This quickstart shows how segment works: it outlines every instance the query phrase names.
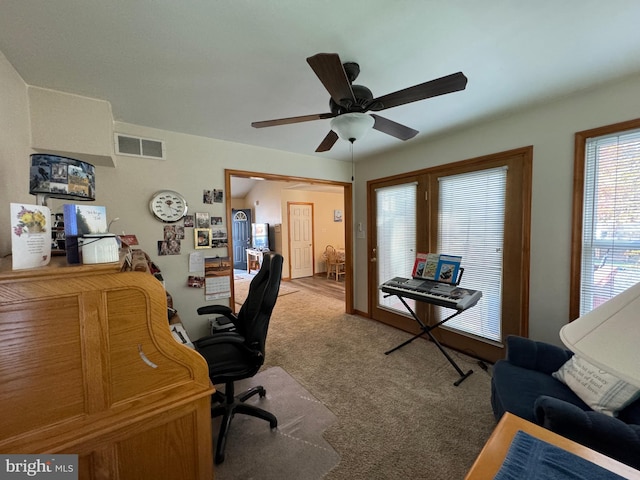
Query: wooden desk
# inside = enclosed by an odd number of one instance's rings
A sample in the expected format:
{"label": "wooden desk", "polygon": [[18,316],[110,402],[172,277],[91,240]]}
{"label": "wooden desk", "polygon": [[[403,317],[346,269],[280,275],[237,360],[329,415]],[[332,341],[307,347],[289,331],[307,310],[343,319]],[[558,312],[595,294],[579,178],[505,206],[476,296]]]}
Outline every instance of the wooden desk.
{"label": "wooden desk", "polygon": [[500,469],[516,433],[521,430],[539,439],[568,451],[591,462],[626,478],[631,480],[640,479],[640,471],[634,469],[613,459],[514,415],[509,413],[505,413],[479,455],[465,478],[467,480],[485,480],[494,478]]}
{"label": "wooden desk", "polygon": [[65,257],[54,257],[48,267],[11,271],[11,258],[0,259],[0,383],[3,387],[0,400],[0,452],[42,454],[66,453],[79,455],[78,475],[81,480],[209,480],[213,478],[212,438],[210,412],[210,397],[213,392],[206,363],[198,353],[177,343],[167,327],[167,308],[166,293],[160,282],[146,272],[120,272],[120,264],[67,265]]}

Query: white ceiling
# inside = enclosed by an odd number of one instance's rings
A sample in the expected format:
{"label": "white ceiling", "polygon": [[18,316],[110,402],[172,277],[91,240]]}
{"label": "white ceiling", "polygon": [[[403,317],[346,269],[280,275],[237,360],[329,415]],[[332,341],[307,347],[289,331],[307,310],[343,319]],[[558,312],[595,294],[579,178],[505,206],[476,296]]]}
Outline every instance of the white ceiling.
{"label": "white ceiling", "polygon": [[[329,130],[329,119],[256,130],[249,125],[252,121],[328,112],[328,94],[304,59],[319,52],[338,53],[343,61],[357,61],[362,69],[356,83],[368,86],[376,97],[461,70],[469,79],[466,90],[386,110],[379,114],[420,131],[413,142],[498,115],[640,72],[640,0],[395,0],[104,0],[0,0],[0,49],[28,84],[111,101],[115,120],[140,125],[329,158],[350,159],[349,143],[340,140],[329,153],[313,153]],[[374,130],[355,145],[359,156],[403,145],[401,141]]]}
{"label": "white ceiling", "polygon": [[270,184],[279,184],[284,189],[320,192],[339,194],[344,193],[344,188],[341,186],[330,185],[299,182],[282,181],[262,180],[232,176],[231,179],[231,192],[232,198],[243,198],[255,187],[258,182],[264,181]]}

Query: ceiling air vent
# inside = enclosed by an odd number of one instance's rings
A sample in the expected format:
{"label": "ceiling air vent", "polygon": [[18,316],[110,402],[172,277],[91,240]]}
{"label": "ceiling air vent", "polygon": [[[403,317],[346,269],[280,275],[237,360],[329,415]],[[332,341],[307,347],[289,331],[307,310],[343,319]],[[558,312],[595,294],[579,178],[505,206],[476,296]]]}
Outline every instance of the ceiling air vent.
{"label": "ceiling air vent", "polygon": [[115,134],[116,153],[120,155],[134,156],[139,157],[159,159],[165,160],[165,149],[163,141],[137,137],[120,134]]}

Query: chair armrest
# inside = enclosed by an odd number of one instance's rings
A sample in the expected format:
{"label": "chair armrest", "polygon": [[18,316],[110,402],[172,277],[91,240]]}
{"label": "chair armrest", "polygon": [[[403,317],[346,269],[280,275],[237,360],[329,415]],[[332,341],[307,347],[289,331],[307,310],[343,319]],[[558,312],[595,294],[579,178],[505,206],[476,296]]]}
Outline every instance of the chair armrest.
{"label": "chair armrest", "polygon": [[549,396],[540,396],[534,404],[534,413],[538,424],[556,433],[602,453],[640,470],[640,425],[628,424],[616,418],[594,411],[585,411],[573,404]]}
{"label": "chair armrest", "polygon": [[227,316],[228,315],[232,315],[232,311],[230,307],[223,305],[206,305],[208,306],[199,307],[197,310],[198,315],[218,314]]}
{"label": "chair armrest", "polygon": [[223,305],[208,305],[198,308],[197,311],[198,315],[207,315],[212,314],[221,315],[227,318],[236,326],[237,317],[233,312],[230,307]]}
{"label": "chair armrest", "polygon": [[509,336],[507,339],[507,360],[511,363],[517,366],[550,374],[558,370],[573,354],[572,352],[551,344],[535,341],[527,338],[516,336]]}

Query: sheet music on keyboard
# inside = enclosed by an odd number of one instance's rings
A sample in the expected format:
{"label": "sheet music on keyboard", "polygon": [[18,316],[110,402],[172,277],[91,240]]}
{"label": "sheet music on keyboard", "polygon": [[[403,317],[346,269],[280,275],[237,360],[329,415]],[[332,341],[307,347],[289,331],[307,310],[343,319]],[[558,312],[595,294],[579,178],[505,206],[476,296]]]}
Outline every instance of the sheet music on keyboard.
{"label": "sheet music on keyboard", "polygon": [[482,292],[462,287],[418,278],[409,279],[401,277],[395,277],[381,285],[380,288],[383,292],[392,294],[401,295],[409,298],[455,309],[462,310],[469,308],[475,305],[482,296]]}

